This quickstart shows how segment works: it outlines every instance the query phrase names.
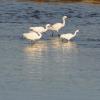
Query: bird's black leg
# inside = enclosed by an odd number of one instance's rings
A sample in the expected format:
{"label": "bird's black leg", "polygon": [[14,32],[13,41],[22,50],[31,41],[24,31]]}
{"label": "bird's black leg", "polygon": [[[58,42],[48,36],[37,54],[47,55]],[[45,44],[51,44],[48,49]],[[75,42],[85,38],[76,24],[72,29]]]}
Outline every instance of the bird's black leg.
{"label": "bird's black leg", "polygon": [[64,41],[64,39],[60,39],[62,40],[63,43]]}
{"label": "bird's black leg", "polygon": [[58,37],[60,37],[60,34],[58,34]]}
{"label": "bird's black leg", "polygon": [[32,45],[34,43],[31,39],[30,42]]}
{"label": "bird's black leg", "polygon": [[53,31],[51,35],[53,38]]}

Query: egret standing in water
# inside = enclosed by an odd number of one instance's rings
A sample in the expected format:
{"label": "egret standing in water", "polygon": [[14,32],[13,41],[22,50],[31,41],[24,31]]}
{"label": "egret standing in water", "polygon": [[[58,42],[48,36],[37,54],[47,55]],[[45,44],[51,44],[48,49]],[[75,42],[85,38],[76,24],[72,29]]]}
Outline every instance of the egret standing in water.
{"label": "egret standing in water", "polygon": [[[62,18],[63,22],[61,23],[56,23],[50,26],[52,27],[48,28],[53,31],[57,31],[57,32],[62,28],[65,26],[65,19],[69,17],[66,16],[62,16],[64,17]],[[53,34],[52,35],[53,37]]]}
{"label": "egret standing in water", "polygon": [[47,31],[49,29],[50,25],[51,24],[47,24],[45,28],[41,26],[37,27],[30,27],[30,29],[34,32],[42,33]]}
{"label": "egret standing in water", "polygon": [[25,33],[24,32],[23,37],[29,40],[36,41],[34,40],[39,40],[42,36],[42,34],[40,33],[38,33],[31,31],[29,33]]}
{"label": "egret standing in water", "polygon": [[62,34],[61,33],[60,38],[65,39],[69,41],[70,40],[76,36],[77,32],[79,32],[79,30],[77,30],[73,33],[75,34],[70,33]]}

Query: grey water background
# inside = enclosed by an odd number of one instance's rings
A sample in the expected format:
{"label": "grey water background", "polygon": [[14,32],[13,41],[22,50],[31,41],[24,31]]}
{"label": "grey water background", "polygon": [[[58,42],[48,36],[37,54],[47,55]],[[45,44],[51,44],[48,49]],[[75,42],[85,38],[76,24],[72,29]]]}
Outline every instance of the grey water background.
{"label": "grey water background", "polygon": [[[74,3],[46,3],[28,2],[30,1],[25,2],[21,2],[13,0],[0,0],[0,100],[100,100],[100,5],[98,4]],[[29,31],[29,26],[44,26],[49,23],[51,24],[58,22],[62,22],[62,16],[66,15],[69,17],[66,21],[66,26],[59,32],[60,34],[69,32],[73,33],[76,29],[80,29],[80,31],[74,39],[70,42],[62,41],[55,35],[54,37],[50,37],[51,31],[47,31],[44,35],[42,39],[33,43],[27,40],[22,38],[22,34]]]}

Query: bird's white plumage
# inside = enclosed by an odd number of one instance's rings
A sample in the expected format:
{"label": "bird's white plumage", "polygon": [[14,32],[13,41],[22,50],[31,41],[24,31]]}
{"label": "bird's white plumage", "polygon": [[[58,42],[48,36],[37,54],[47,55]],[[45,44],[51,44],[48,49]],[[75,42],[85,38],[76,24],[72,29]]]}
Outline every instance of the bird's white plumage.
{"label": "bird's white plumage", "polygon": [[37,27],[30,27],[30,28],[32,31],[41,33],[45,32],[49,29],[50,25],[51,24],[47,24],[45,28],[41,26]]}
{"label": "bird's white plumage", "polygon": [[42,34],[40,33],[38,33],[31,31],[29,33],[25,33],[24,32],[23,37],[30,40],[37,40],[41,38],[42,36]]}
{"label": "bird's white plumage", "polygon": [[56,23],[52,25],[51,26],[49,29],[55,31],[57,31],[58,32],[61,28],[65,26],[65,20],[67,17],[68,16],[63,16],[62,21],[63,19],[63,23]]}
{"label": "bird's white plumage", "polygon": [[62,34],[61,33],[60,38],[64,39],[69,40],[75,37],[78,31],[79,33],[79,30],[78,30],[76,30],[74,34],[70,33]]}

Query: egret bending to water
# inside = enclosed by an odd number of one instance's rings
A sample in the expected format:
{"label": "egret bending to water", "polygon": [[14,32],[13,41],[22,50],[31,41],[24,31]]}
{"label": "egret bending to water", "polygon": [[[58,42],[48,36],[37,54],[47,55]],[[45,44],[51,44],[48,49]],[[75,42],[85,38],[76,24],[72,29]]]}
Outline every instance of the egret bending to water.
{"label": "egret bending to water", "polygon": [[63,34],[60,35],[60,38],[65,39],[69,40],[68,41],[76,36],[77,32],[79,32],[79,30],[76,30],[74,34],[71,33]]}
{"label": "egret bending to water", "polygon": [[34,40],[32,41],[40,39],[42,36],[42,34],[40,33],[38,33],[31,31],[29,33],[25,33],[24,32],[23,37],[30,40]]}
{"label": "egret bending to water", "polygon": [[[65,20],[67,17],[68,16],[63,16],[62,21],[63,19],[63,23],[56,23],[52,25],[51,26],[49,29],[55,31],[57,31],[58,32],[61,28],[65,26]],[[53,34],[52,33],[52,35],[53,35]]]}
{"label": "egret bending to water", "polygon": [[41,26],[37,27],[30,27],[31,30],[35,32],[41,33],[45,32],[49,29],[50,25],[51,24],[47,24],[45,28]]}

